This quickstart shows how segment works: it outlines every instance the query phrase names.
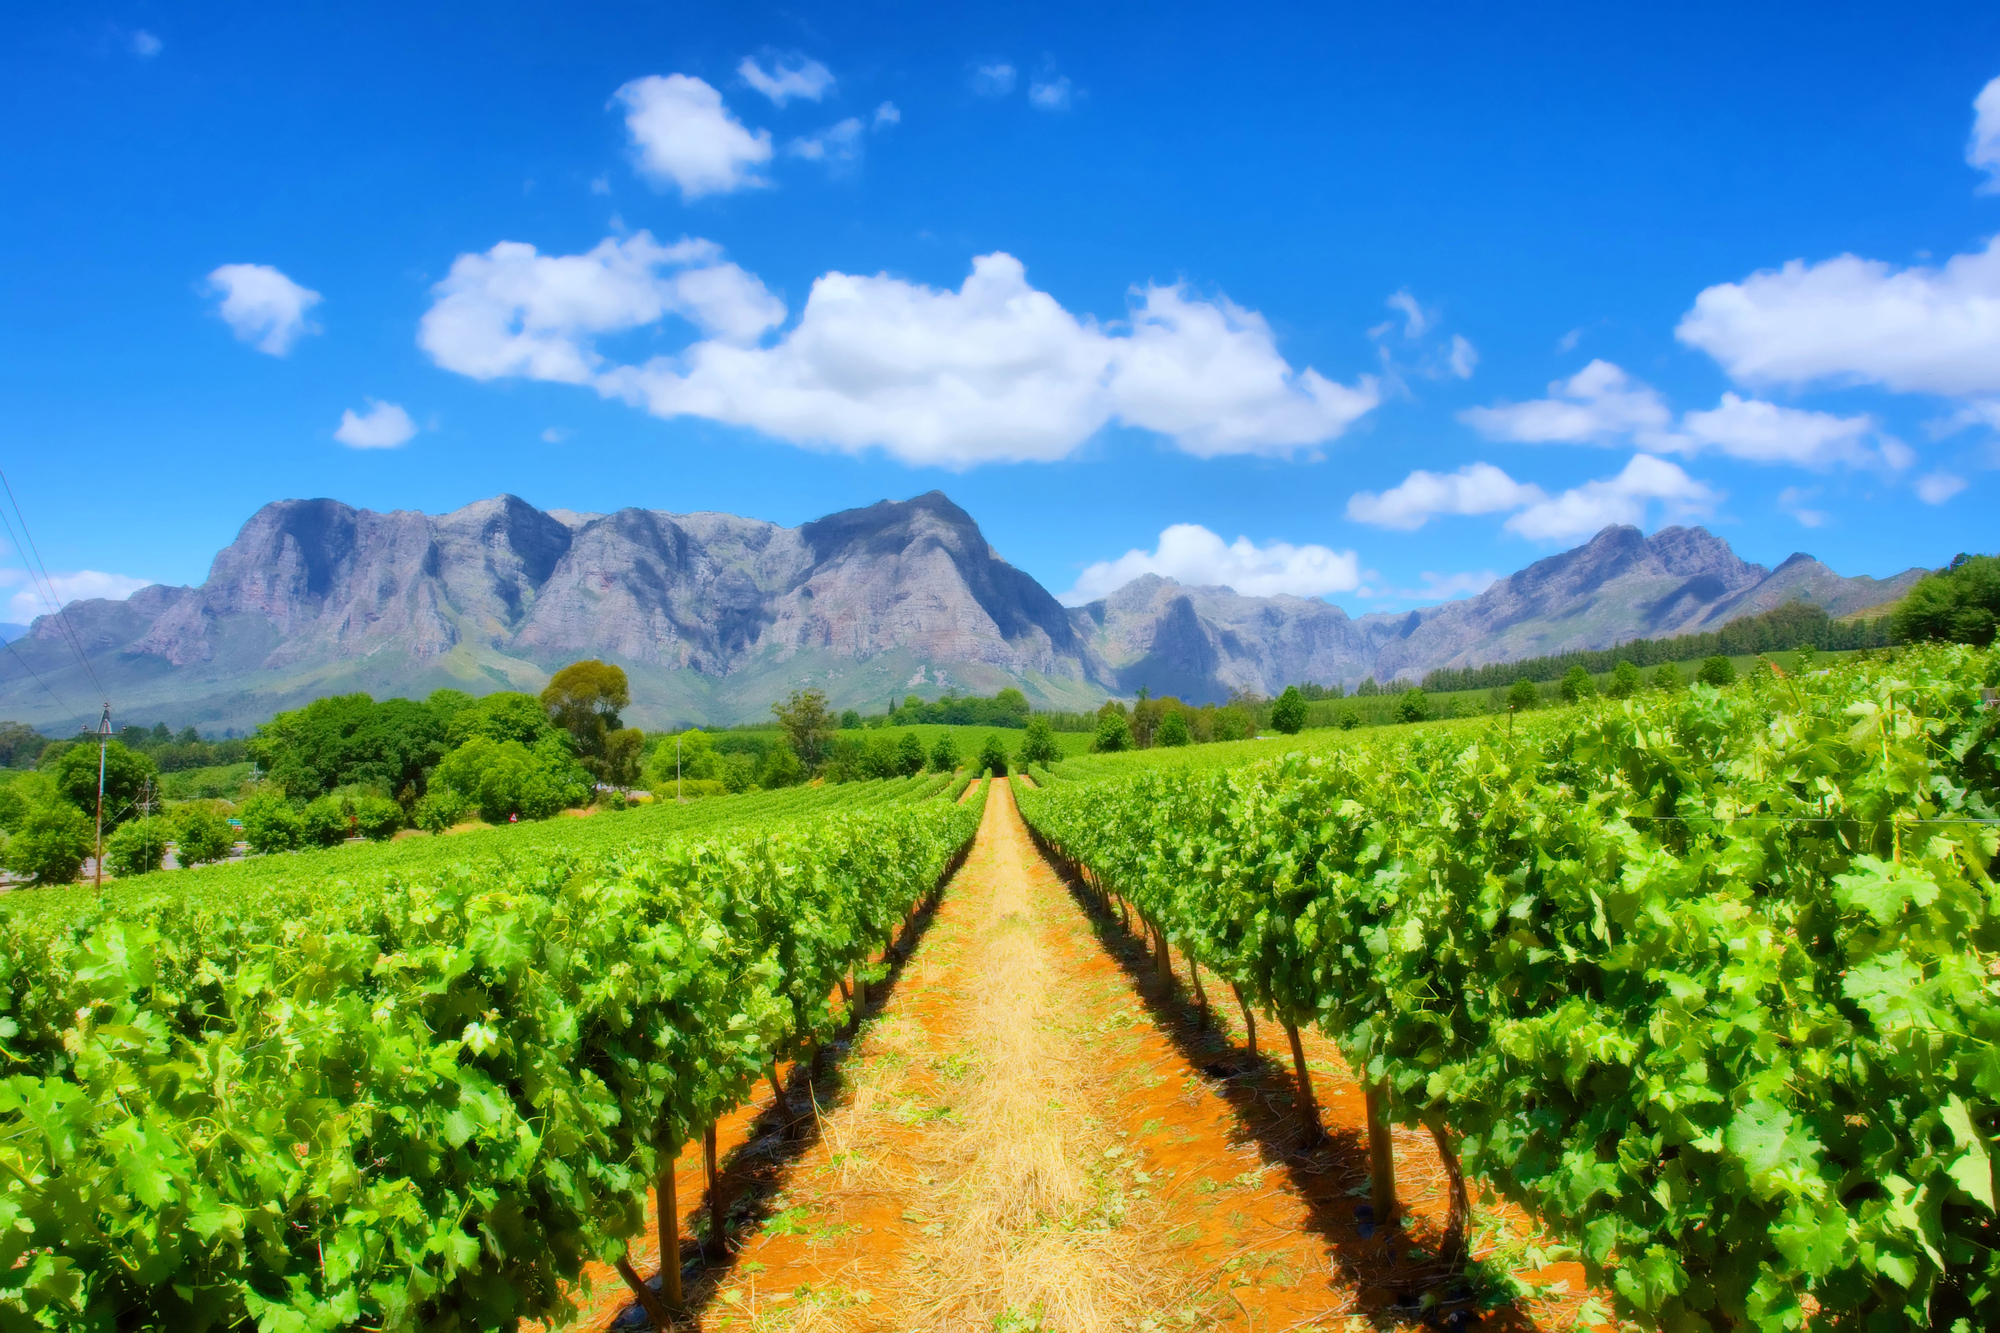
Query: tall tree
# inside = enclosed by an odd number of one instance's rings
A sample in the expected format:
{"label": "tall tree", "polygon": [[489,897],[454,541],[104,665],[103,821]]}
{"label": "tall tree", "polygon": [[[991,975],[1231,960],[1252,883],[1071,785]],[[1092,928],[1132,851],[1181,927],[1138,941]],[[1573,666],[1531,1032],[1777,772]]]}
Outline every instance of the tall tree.
{"label": "tall tree", "polygon": [[2000,627],[2000,557],[1960,555],[1944,571],[1924,578],[1907,594],[1892,621],[1897,637],[1910,641],[1933,640],[1952,641],[1984,646],[1993,642]]}
{"label": "tall tree", "polygon": [[772,709],[786,735],[789,746],[808,776],[817,771],[825,761],[832,743],[835,719],[829,710],[826,693],[817,689],[793,690],[784,702],[773,704]]}
{"label": "tall tree", "polygon": [[620,776],[629,778],[637,751],[622,743],[614,757],[609,737],[623,729],[619,711],[631,704],[627,675],[618,666],[593,659],[570,664],[556,673],[540,695],[540,702],[551,723],[569,733],[580,761],[599,781],[615,782]]}
{"label": "tall tree", "polygon": [[1274,705],[1272,712],[1272,726],[1285,735],[1295,734],[1304,727],[1308,711],[1307,704],[1297,686],[1287,686]]}

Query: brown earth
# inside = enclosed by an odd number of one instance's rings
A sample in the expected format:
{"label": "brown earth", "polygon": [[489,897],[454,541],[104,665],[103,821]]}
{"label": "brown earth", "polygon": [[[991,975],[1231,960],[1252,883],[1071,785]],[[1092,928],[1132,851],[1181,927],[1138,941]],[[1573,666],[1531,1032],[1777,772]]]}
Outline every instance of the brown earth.
{"label": "brown earth", "polygon": [[[1366,1236],[1354,1213],[1368,1191],[1362,1093],[1329,1041],[1303,1036],[1327,1139],[1306,1152],[1281,1028],[1259,1022],[1261,1059],[1249,1056],[1235,1009],[1206,1023],[1182,989],[1159,978],[1151,954],[1112,917],[1095,916],[1035,851],[1004,779],[994,780],[976,845],[932,918],[918,920],[914,954],[871,994],[875,1011],[815,1087],[793,1069],[787,1096],[801,1114],[789,1125],[766,1096],[719,1126],[728,1242],[703,1250],[709,1210],[698,1144],[679,1163],[684,1273],[693,1320],[705,1329],[777,1330],[1162,1330],[1223,1327],[1248,1333],[1436,1326],[1565,1329],[1599,1321],[1574,1263],[1554,1262],[1517,1211],[1478,1206],[1470,1281],[1434,1260],[1448,1204],[1444,1171],[1427,1133],[1395,1131],[1395,1156],[1407,1223]],[[591,1272],[578,1328],[645,1327],[615,1272]],[[636,1241],[630,1259],[643,1274],[657,1271],[658,1252]],[[1503,1300],[1509,1282],[1527,1294]]]}

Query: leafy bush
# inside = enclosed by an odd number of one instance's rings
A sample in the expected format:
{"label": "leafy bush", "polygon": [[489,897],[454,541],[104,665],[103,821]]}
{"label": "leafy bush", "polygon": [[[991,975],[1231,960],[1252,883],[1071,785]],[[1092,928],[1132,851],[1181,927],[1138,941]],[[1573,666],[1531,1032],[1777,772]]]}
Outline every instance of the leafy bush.
{"label": "leafy bush", "polygon": [[2000,626],[2000,557],[1959,555],[1945,571],[1923,578],[1905,597],[1892,622],[1897,637],[1910,641],[1952,641],[1984,646],[1992,643]]}
{"label": "leafy bush", "polygon": [[1107,708],[1100,712],[1099,721],[1091,746],[1093,752],[1106,753],[1120,752],[1132,749],[1133,743],[1129,722],[1123,710]]}
{"label": "leafy bush", "polygon": [[1564,702],[1573,704],[1582,702],[1594,696],[1597,691],[1591,675],[1580,663],[1570,667],[1559,685],[1560,695]]}
{"label": "leafy bush", "polygon": [[1341,709],[1336,716],[1335,725],[1342,730],[1352,730],[1357,728],[1361,725],[1358,713],[1352,706]]}
{"label": "leafy bush", "polygon": [[1406,692],[1398,702],[1396,711],[1397,721],[1404,723],[1414,723],[1430,720],[1433,714],[1427,695],[1420,687]]}
{"label": "leafy bush", "polygon": [[172,817],[176,859],[183,867],[225,860],[234,849],[235,833],[224,817],[202,806],[191,805],[180,808]]}
{"label": "leafy bush", "polygon": [[401,806],[394,801],[380,796],[365,796],[355,803],[355,822],[362,836],[372,841],[388,841],[404,826],[404,816]]}
{"label": "leafy bush", "polygon": [[1605,696],[1612,699],[1625,699],[1633,696],[1641,688],[1642,678],[1639,668],[1632,661],[1621,659],[1615,666],[1605,689]]}
{"label": "leafy bush", "polygon": [[283,796],[273,792],[266,792],[250,798],[240,810],[245,839],[252,853],[265,854],[292,850],[300,846],[305,837],[303,823],[298,810]]}
{"label": "leafy bush", "polygon": [[349,834],[351,826],[345,802],[338,797],[324,796],[308,803],[301,812],[302,843],[323,847],[337,846],[345,841]]}
{"label": "leafy bush", "polygon": [[85,859],[92,854],[95,838],[93,821],[66,800],[55,799],[34,806],[25,815],[6,847],[8,869],[16,874],[32,876],[37,884],[67,883],[75,880]]}
{"label": "leafy bush", "polygon": [[954,773],[959,765],[960,757],[953,734],[948,731],[939,735],[931,750],[928,763],[931,771],[939,773]]}
{"label": "leafy bush", "polygon": [[1287,735],[1295,734],[1303,728],[1308,714],[1307,703],[1296,686],[1287,686],[1273,706],[1272,715],[1272,725],[1278,731]]}
{"label": "leafy bush", "polygon": [[914,776],[922,772],[926,764],[926,758],[921,741],[914,731],[904,730],[896,743],[896,769],[903,776]]}
{"label": "leafy bush", "polygon": [[1168,713],[1161,723],[1155,738],[1155,744],[1164,747],[1181,748],[1192,743],[1193,738],[1183,714],[1178,711]]}
{"label": "leafy bush", "polygon": [[[104,746],[103,764],[104,820],[107,830],[122,819],[138,817],[144,789],[157,778],[157,770],[151,758],[132,751],[115,739]],[[94,813],[98,797],[100,757],[96,744],[77,744],[57,759],[52,777],[61,794],[86,813]]]}
{"label": "leafy bush", "polygon": [[464,819],[471,809],[464,797],[452,790],[435,786],[417,802],[414,811],[414,822],[418,828],[433,834],[443,833]]}
{"label": "leafy bush", "polygon": [[1651,683],[1654,689],[1666,693],[1673,693],[1685,688],[1686,680],[1680,668],[1673,663],[1663,663],[1654,671]]}
{"label": "leafy bush", "polygon": [[1524,712],[1534,709],[1539,702],[1539,695],[1533,683],[1524,677],[1515,681],[1508,691],[1506,698],[1507,705],[1513,712]]}
{"label": "leafy bush", "polygon": [[979,755],[974,766],[983,769],[990,774],[1005,774],[1008,770],[1008,756],[1003,742],[997,733],[989,733],[985,738]]}
{"label": "leafy bush", "polygon": [[171,822],[163,816],[152,816],[130,821],[118,827],[106,841],[106,863],[111,872],[122,878],[143,875],[160,870],[172,835]]}
{"label": "leafy bush", "polygon": [[1696,676],[1700,683],[1717,688],[1723,688],[1733,684],[1736,679],[1736,670],[1729,658],[1719,655],[1715,655],[1703,660]]}
{"label": "leafy bush", "polygon": [[475,737],[448,754],[431,777],[432,788],[445,787],[458,793],[489,822],[502,823],[516,815],[524,819],[549,818],[565,807],[581,805],[590,797],[590,781],[569,752],[566,735],[549,736],[531,748],[519,742]]}

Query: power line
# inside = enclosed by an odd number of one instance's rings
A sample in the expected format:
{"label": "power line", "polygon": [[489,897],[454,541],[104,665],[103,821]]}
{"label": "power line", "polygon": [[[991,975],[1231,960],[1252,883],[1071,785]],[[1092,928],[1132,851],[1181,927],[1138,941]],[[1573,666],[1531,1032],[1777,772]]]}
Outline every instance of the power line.
{"label": "power line", "polygon": [[82,715],[65,702],[33,669],[15,647],[13,642],[9,641],[6,645],[9,651],[35,681],[64,712],[68,713],[78,722],[80,730],[86,728],[87,724]]}
{"label": "power line", "polygon": [[[49,603],[71,650],[102,698],[106,693],[81,646],[80,638],[67,618],[64,608],[55,600],[53,582],[34,542],[23,512],[4,472],[0,468],[0,486],[4,488],[36,565],[40,570],[47,591],[43,593],[44,600]],[[34,572],[31,568],[30,576],[33,583]],[[4,520],[4,514],[0,514],[0,520]]]}

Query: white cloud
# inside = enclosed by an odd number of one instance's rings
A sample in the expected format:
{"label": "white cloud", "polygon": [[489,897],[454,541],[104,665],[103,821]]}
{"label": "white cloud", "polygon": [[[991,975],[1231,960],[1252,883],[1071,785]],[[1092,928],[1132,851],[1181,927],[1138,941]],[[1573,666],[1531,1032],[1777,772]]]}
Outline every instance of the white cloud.
{"label": "white cloud", "polygon": [[774,151],[768,130],[749,131],[723,106],[720,92],[699,78],[677,74],[665,76],[646,76],[623,85],[613,96],[626,107],[626,123],[637,152],[639,169],[657,185],[675,184],[686,199],[769,184],[756,170],[771,160]]}
{"label": "white cloud", "polygon": [[1918,478],[1915,484],[1916,494],[1927,504],[1940,505],[1965,489],[1968,484],[1964,478],[1939,470]]}
{"label": "white cloud", "polygon": [[1478,362],[1478,353],[1470,341],[1461,335],[1454,334],[1451,343],[1451,349],[1447,359],[1447,363],[1453,375],[1461,379],[1469,379],[1474,372]]}
{"label": "white cloud", "polygon": [[1028,100],[1035,108],[1046,111],[1056,111],[1068,109],[1072,100],[1072,82],[1067,76],[1059,76],[1051,80],[1032,82],[1028,91]]}
{"label": "white cloud", "polygon": [[1967,147],[1967,159],[1970,165],[1989,174],[1989,179],[1980,186],[1980,193],[2000,193],[2000,77],[1986,84],[1974,101],[1975,119],[1972,134]]}
{"label": "white cloud", "polygon": [[132,53],[141,59],[150,59],[158,55],[162,49],[162,42],[157,36],[144,29],[139,29],[132,33],[129,40],[129,46]]}
{"label": "white cloud", "polygon": [[[53,592],[57,608],[65,606],[74,601],[94,599],[123,600],[135,592],[152,584],[152,580],[85,569],[68,573],[52,573],[46,586]],[[26,624],[51,611],[48,601],[37,588],[37,580],[23,569],[0,569],[0,587],[20,587],[8,601],[8,618],[17,623]]]}
{"label": "white cloud", "polygon": [[344,410],[340,424],[333,434],[336,440],[351,447],[364,449],[393,448],[404,444],[416,434],[417,428],[405,409],[399,405],[370,398],[366,412],[358,414],[352,409]]}
{"label": "white cloud", "polygon": [[1882,432],[1872,416],[1843,416],[1782,406],[1725,392],[1716,409],[1686,412],[1677,423],[1660,394],[1614,365],[1599,358],[1569,379],[1553,382],[1548,399],[1466,410],[1459,417],[1489,439],[1518,443],[1556,443],[1627,447],[1693,457],[1712,450],[1746,462],[1788,465],[1820,470],[1839,465],[1902,469],[1915,460],[1907,446]]}
{"label": "white cloud", "polygon": [[996,62],[977,65],[972,70],[970,82],[972,91],[978,95],[990,97],[1004,97],[1014,89],[1017,78],[1017,71],[1011,64]]}
{"label": "white cloud", "polygon": [[795,139],[787,147],[788,152],[804,159],[835,164],[850,162],[859,157],[864,126],[858,118],[849,117],[814,135]]}
{"label": "white cloud", "polygon": [[873,127],[878,130],[901,123],[902,115],[893,102],[885,101],[877,107],[873,117]]}
{"label": "white cloud", "polygon": [[555,427],[550,427],[543,430],[540,437],[544,442],[551,444],[559,444],[568,439],[571,433],[567,428]]}
{"label": "white cloud", "polygon": [[1555,349],[1558,354],[1565,354],[1573,350],[1580,342],[1585,330],[1580,326],[1567,332],[1556,343]]}
{"label": "white cloud", "polygon": [[1706,513],[1721,497],[1706,485],[1690,477],[1676,464],[1648,454],[1638,454],[1613,478],[1588,483],[1532,505],[1506,521],[1506,528],[1532,540],[1565,540],[1586,537],[1611,524],[1641,524],[1653,502],[1663,502],[1670,517],[1695,517]]}
{"label": "white cloud", "polygon": [[[1380,401],[1376,382],[1365,375],[1350,387],[1286,364],[1264,319],[1225,300],[1192,300],[1180,286],[1143,289],[1124,333],[1073,315],[1027,283],[1021,263],[1005,253],[980,256],[960,289],[942,291],[892,277],[829,273],[816,280],[797,325],[771,347],[713,337],[642,365],[602,368],[590,335],[649,324],[665,306],[647,272],[630,274],[616,242],[607,240],[585,257],[542,257],[525,245],[503,243],[485,256],[460,256],[424,321],[420,341],[443,366],[482,378],[514,374],[586,384],[667,418],[689,415],[745,426],[793,443],[855,452],[877,446],[906,463],[962,468],[995,461],[1047,461],[1067,456],[1112,420],[1167,435],[1195,455],[1280,454],[1333,439]],[[578,286],[617,266],[617,296],[583,310],[535,297],[536,283],[510,280],[516,270],[579,265]],[[760,330],[783,315],[767,294],[745,327]],[[710,255],[708,272],[728,271],[761,295],[760,283]],[[537,314],[544,303],[564,318]]]}
{"label": "white cloud", "polygon": [[1162,531],[1156,551],[1133,549],[1115,560],[1093,563],[1081,573],[1074,588],[1058,597],[1062,604],[1075,607],[1109,594],[1143,574],[1158,574],[1189,586],[1225,585],[1247,596],[1293,595],[1307,598],[1356,589],[1361,579],[1358,557],[1353,551],[1337,552],[1320,545],[1297,546],[1277,541],[1261,548],[1243,536],[1228,545],[1215,533],[1197,524],[1175,524]]}
{"label": "white cloud", "polygon": [[1474,595],[1482,592],[1498,580],[1497,572],[1488,570],[1443,574],[1425,571],[1419,575],[1425,587],[1407,595],[1443,600]]}
{"label": "white cloud", "polygon": [[1789,487],[1781,491],[1777,499],[1778,507],[1808,529],[1816,528],[1825,524],[1831,516],[1826,511],[1809,508],[1806,503],[1818,495],[1818,488],[1807,489],[1796,487]]}
{"label": "white cloud", "polygon": [[643,230],[624,240],[607,238],[583,256],[540,255],[531,244],[501,241],[485,254],[460,254],[445,279],[433,289],[435,300],[420,322],[418,343],[442,367],[480,380],[511,376],[578,384],[592,384],[603,361],[592,345],[593,337],[649,326],[674,313],[720,342],[752,342],[785,318],[785,307],[755,276],[722,259],[719,245],[693,238],[662,246]]}
{"label": "white cloud", "polygon": [[318,330],[306,317],[306,312],[321,301],[321,295],[298,284],[269,264],[224,264],[207,275],[211,292],[223,297],[217,310],[241,341],[254,342],[260,351],[276,356],[285,356],[299,337]]}
{"label": "white cloud", "polygon": [[1422,336],[1430,325],[1430,319],[1409,290],[1405,287],[1388,297],[1385,303],[1389,308],[1402,314],[1404,318],[1404,337],[1413,340]]}
{"label": "white cloud", "polygon": [[793,98],[817,102],[834,86],[835,78],[824,64],[795,53],[784,57],[774,57],[771,69],[767,71],[753,57],[745,57],[736,71],[750,87],[763,94],[780,108]]}
{"label": "white cloud", "polygon": [[1451,475],[1415,470],[1402,483],[1380,495],[1363,491],[1350,497],[1346,513],[1353,520],[1394,529],[1415,530],[1440,515],[1472,515],[1509,511],[1547,500],[1544,492],[1537,486],[1517,482],[1494,465],[1475,461]]}
{"label": "white cloud", "polygon": [[2000,392],[2000,237],[1980,252],[1954,256],[1939,267],[1897,268],[1850,254],[1809,265],[1802,260],[1703,290],[1676,329],[1678,339],[1713,356],[1730,376],[1742,383],[1872,383],[1897,391],[1959,396]]}

